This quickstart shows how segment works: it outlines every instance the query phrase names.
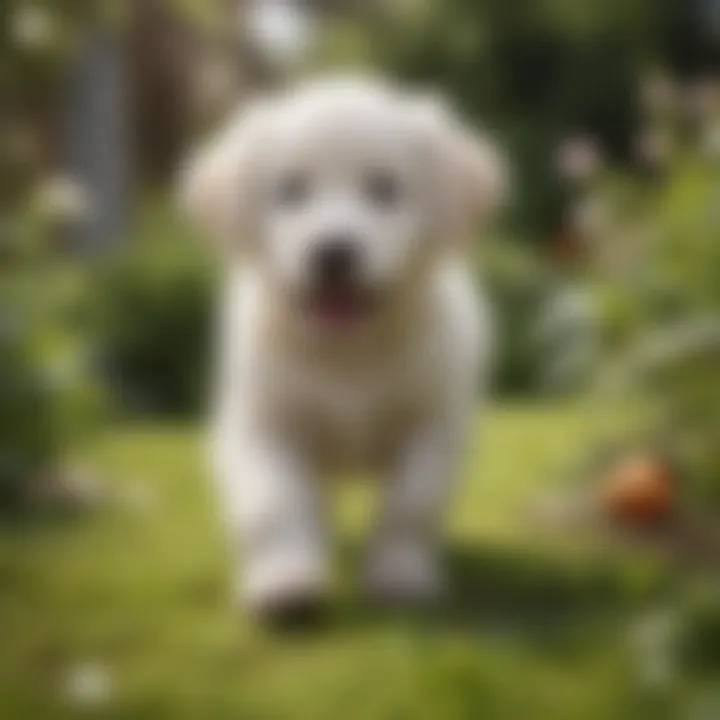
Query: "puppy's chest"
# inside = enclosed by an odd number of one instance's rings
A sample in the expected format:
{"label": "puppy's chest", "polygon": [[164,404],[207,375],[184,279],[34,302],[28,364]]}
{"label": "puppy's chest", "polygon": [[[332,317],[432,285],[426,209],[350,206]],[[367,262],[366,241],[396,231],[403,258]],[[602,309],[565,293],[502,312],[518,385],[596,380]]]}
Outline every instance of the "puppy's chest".
{"label": "puppy's chest", "polygon": [[285,387],[280,390],[278,409],[282,414],[288,427],[313,453],[319,461],[331,467],[379,463],[390,456],[411,427],[426,413],[432,402],[432,386],[417,359],[415,363],[393,364],[364,372],[346,373],[319,372],[312,369],[299,369],[285,376]]}

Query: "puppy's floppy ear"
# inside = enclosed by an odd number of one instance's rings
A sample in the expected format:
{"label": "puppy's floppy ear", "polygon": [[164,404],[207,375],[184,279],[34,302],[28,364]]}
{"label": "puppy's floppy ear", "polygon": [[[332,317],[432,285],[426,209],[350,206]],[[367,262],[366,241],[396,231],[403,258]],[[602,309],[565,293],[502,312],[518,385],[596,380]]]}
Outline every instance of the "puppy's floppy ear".
{"label": "puppy's floppy ear", "polygon": [[251,242],[254,231],[251,213],[256,204],[254,175],[257,169],[258,156],[263,145],[271,110],[269,102],[259,102],[251,107],[238,111],[218,134],[192,153],[181,174],[179,191],[181,204],[198,229],[223,248],[228,249]]}
{"label": "puppy's floppy ear", "polygon": [[412,101],[414,114],[431,146],[433,155],[433,174],[439,186],[437,196],[443,200],[445,218],[448,222],[447,231],[462,235],[469,234],[476,223],[487,219],[492,212],[507,201],[509,193],[509,173],[507,163],[497,146],[489,137],[471,129],[459,121],[442,100],[433,96],[423,96]]}

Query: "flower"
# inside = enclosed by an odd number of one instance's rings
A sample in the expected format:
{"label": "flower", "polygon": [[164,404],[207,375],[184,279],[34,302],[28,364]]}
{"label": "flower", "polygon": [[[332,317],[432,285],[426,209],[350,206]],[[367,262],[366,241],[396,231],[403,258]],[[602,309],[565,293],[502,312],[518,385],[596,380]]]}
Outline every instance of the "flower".
{"label": "flower", "polygon": [[595,139],[585,136],[576,136],[564,140],[558,147],[556,151],[556,164],[558,171],[563,178],[569,181],[586,181],[597,172],[600,166],[601,156],[599,145]]}
{"label": "flower", "polygon": [[42,214],[55,220],[70,222],[75,222],[87,219],[91,211],[91,202],[86,188],[77,180],[71,177],[62,175],[55,175],[44,181],[40,186],[38,193],[38,199],[39,209]]}
{"label": "flower", "polygon": [[47,45],[51,39],[53,32],[53,20],[50,13],[43,7],[23,5],[15,11],[12,21],[12,35],[21,46],[31,49],[41,48]]}
{"label": "flower", "polygon": [[96,662],[85,661],[77,664],[71,668],[65,679],[64,690],[67,697],[76,704],[88,707],[107,703],[113,693],[113,685],[112,678],[107,668]]}
{"label": "flower", "polygon": [[247,17],[247,24],[251,39],[266,53],[271,60],[286,64],[297,60],[309,50],[314,34],[314,19],[309,10],[300,4],[291,0],[256,0],[251,4]]}

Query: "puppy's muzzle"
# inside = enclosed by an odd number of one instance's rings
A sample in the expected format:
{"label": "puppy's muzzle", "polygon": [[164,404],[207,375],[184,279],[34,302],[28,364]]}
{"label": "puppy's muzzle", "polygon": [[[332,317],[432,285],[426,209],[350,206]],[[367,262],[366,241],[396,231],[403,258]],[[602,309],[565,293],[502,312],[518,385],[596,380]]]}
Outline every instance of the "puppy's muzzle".
{"label": "puppy's muzzle", "polygon": [[359,239],[349,234],[337,234],[322,238],[315,243],[309,259],[310,267],[311,287],[306,308],[314,318],[327,326],[338,327],[347,327],[367,318],[374,304],[373,294],[362,279],[362,266],[361,245]]}
{"label": "puppy's muzzle", "polygon": [[340,287],[357,283],[360,263],[359,242],[349,235],[337,235],[321,240],[315,245],[310,260],[313,283],[317,288],[328,287]]}

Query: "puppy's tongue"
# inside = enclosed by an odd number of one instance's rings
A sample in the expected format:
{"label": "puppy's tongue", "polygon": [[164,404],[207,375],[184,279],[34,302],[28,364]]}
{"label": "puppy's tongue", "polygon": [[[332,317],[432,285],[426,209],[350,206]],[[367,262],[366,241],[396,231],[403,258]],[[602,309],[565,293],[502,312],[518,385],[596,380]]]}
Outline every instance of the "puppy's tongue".
{"label": "puppy's tongue", "polygon": [[314,317],[325,325],[332,327],[345,327],[353,325],[364,318],[369,308],[367,298],[360,291],[343,288],[327,288],[314,293],[310,301],[310,310]]}

